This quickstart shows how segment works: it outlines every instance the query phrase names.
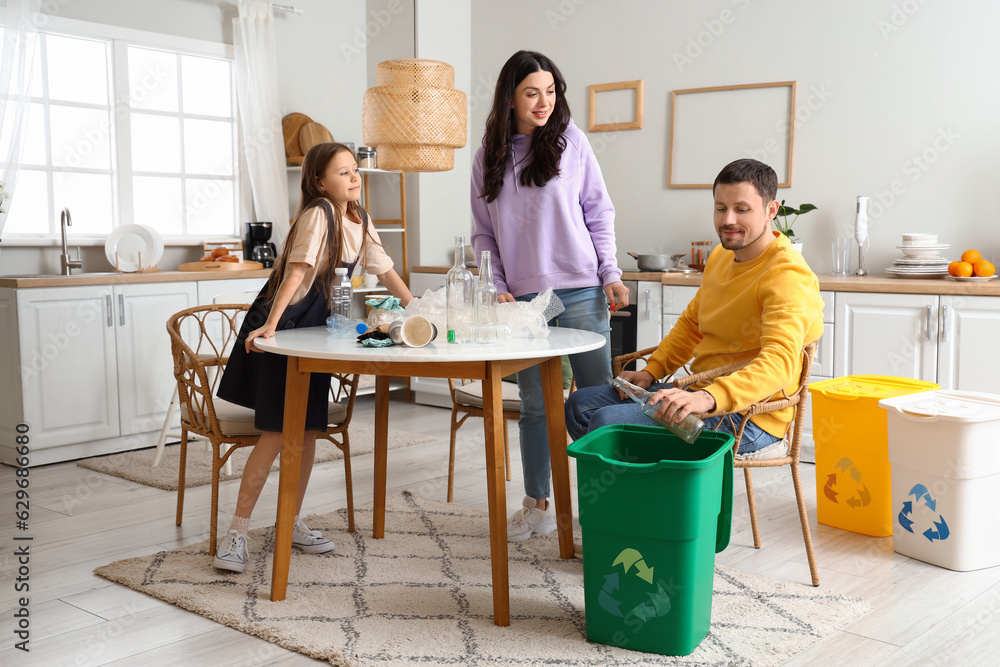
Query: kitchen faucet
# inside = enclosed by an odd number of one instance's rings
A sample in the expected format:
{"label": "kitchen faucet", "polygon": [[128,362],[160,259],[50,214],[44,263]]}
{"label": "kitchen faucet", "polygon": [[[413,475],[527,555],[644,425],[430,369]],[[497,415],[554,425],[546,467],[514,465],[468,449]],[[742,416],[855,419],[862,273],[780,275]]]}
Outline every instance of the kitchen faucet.
{"label": "kitchen faucet", "polygon": [[72,225],[72,219],[68,208],[64,208],[61,213],[61,218],[60,223],[61,227],[62,247],[61,263],[63,275],[70,276],[72,268],[82,268],[82,258],[71,259],[69,254],[67,236],[67,227]]}

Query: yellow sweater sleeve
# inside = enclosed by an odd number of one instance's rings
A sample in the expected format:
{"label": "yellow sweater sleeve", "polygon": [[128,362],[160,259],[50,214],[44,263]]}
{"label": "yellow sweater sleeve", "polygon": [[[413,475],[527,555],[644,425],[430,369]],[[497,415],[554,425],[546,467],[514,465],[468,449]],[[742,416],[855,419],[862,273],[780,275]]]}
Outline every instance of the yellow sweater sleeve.
{"label": "yellow sweater sleeve", "polygon": [[657,348],[649,357],[644,370],[653,375],[654,380],[658,381],[673,374],[679,368],[691,360],[696,348],[702,339],[698,323],[698,315],[701,290],[700,287],[695,296],[685,309],[674,326],[661,341]]}

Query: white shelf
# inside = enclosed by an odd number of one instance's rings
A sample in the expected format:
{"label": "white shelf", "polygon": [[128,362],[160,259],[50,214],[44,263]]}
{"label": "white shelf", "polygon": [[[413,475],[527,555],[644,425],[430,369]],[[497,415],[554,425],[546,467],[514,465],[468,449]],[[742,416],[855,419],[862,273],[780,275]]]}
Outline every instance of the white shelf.
{"label": "white shelf", "polygon": [[359,172],[376,173],[395,174],[399,174],[399,171],[393,171],[385,170],[377,168],[363,168],[359,167]]}
{"label": "white shelf", "polygon": [[407,231],[400,226],[396,225],[388,226],[390,225],[376,225],[375,227],[376,231],[380,234],[384,232],[404,232]]}

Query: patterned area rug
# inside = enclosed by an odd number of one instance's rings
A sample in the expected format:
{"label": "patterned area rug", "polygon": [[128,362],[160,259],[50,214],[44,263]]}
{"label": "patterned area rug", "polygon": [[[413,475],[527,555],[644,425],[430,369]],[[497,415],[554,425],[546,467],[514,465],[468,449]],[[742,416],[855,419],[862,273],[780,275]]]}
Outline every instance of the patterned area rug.
{"label": "patterned area rug", "polygon": [[[155,449],[146,449],[83,459],[76,462],[79,466],[153,487],[172,491],[178,488],[180,444],[166,446],[160,463],[155,469],[151,464],[155,456]],[[212,458],[210,446],[204,441],[188,442],[187,465],[185,484],[187,488],[211,483]],[[372,453],[374,448],[374,427],[368,424],[351,424],[349,432],[352,457]],[[388,429],[388,448],[393,449],[431,442],[438,438],[431,436]],[[246,460],[253,448],[248,447],[237,450],[232,456],[232,475],[227,475],[224,468],[220,473],[220,480],[241,479]],[[340,450],[327,440],[318,440],[315,462],[319,463],[342,458]],[[278,470],[279,456],[272,466],[272,471]],[[446,447],[441,454],[448,455]]]}
{"label": "patterned area rug", "polygon": [[94,570],[98,575],[291,649],[338,665],[379,666],[406,664],[496,666],[537,664],[575,666],[622,665],[775,665],[870,610],[863,600],[831,595],[799,583],[782,582],[717,566],[710,633],[690,657],[674,658],[628,651],[585,641],[582,560],[559,560],[555,533],[510,545],[511,625],[503,629],[493,624],[487,517],[483,512],[404,493],[387,501],[386,539],[371,539],[371,504],[357,509],[358,533],[347,534],[345,510],[308,518],[308,525],[336,539],[337,551],[324,555],[306,555],[293,550],[287,600],[269,602],[273,528],[251,532],[251,561],[242,575],[214,570],[205,543],[143,557],[118,561]]}

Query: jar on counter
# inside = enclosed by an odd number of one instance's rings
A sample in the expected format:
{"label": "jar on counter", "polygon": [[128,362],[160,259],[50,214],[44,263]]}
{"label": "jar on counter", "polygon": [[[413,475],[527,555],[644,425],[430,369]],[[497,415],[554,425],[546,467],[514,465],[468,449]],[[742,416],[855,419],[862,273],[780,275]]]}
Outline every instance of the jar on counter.
{"label": "jar on counter", "polygon": [[699,269],[703,269],[712,250],[714,243],[713,241],[693,241],[691,244],[691,266]]}
{"label": "jar on counter", "polygon": [[360,168],[373,169],[377,168],[377,161],[376,150],[374,147],[360,146],[357,153],[358,164]]}

